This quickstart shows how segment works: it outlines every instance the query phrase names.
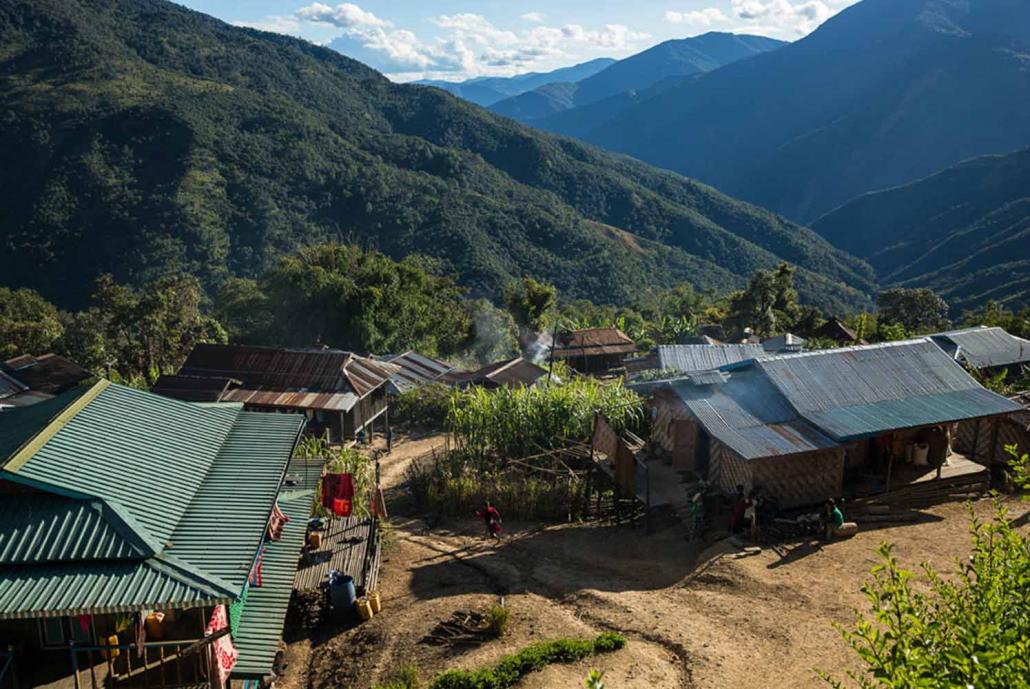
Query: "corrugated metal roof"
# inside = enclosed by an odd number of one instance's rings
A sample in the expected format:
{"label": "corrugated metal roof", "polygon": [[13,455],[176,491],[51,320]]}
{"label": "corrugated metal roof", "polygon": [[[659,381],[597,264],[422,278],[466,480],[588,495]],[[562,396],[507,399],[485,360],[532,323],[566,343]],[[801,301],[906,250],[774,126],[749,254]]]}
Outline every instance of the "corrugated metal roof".
{"label": "corrugated metal roof", "polygon": [[241,402],[248,405],[338,411],[349,411],[358,400],[387,382],[390,375],[372,360],[339,350],[299,350],[231,345],[200,344],[196,346],[179,371],[179,375],[197,378],[233,379],[242,382],[239,387],[230,386],[221,397],[221,401]]}
{"label": "corrugated metal roof", "polygon": [[0,415],[0,467],[21,447],[44,428],[69,405],[89,390],[89,386],[82,386],[50,399],[31,405],[7,411]]}
{"label": "corrugated metal roof", "polygon": [[446,379],[448,374],[457,370],[454,366],[446,362],[411,351],[396,355],[385,355],[378,357],[380,364],[385,363],[395,366],[397,369],[390,369],[392,383],[396,392],[403,392],[427,385],[434,382]]}
{"label": "corrugated metal roof", "polygon": [[141,559],[154,553],[122,523],[117,514],[98,500],[85,500],[45,494],[6,495],[0,502],[0,565],[7,565],[67,561]]}
{"label": "corrugated metal roof", "polygon": [[193,405],[117,385],[110,385],[69,421],[16,471],[18,476],[86,495],[101,497],[124,507],[145,531],[144,540],[161,544],[167,542],[196,494],[241,411],[237,408],[216,409]]}
{"label": "corrugated metal roof", "polygon": [[762,341],[762,348],[768,353],[776,353],[788,351],[795,352],[800,352],[806,342],[805,339],[791,333],[785,333]]}
{"label": "corrugated metal roof", "polygon": [[4,399],[23,392],[27,390],[27,387],[0,369],[0,400]]}
{"label": "corrugated metal roof", "polygon": [[233,640],[239,654],[238,662],[232,673],[233,678],[262,678],[271,672],[279,646],[297,569],[299,555],[303,546],[314,493],[309,490],[292,490],[283,492],[279,499],[280,508],[289,519],[285,526],[280,540],[269,542],[262,558],[262,586],[249,589],[237,630]]}
{"label": "corrugated metal roof", "polygon": [[947,353],[972,368],[988,368],[1021,364],[1030,364],[1030,341],[1010,334],[1000,327],[979,327],[939,333],[929,337]]}
{"label": "corrugated metal roof", "polygon": [[56,395],[68,390],[93,377],[92,373],[73,362],[59,355],[53,354],[39,356],[23,355],[6,361],[3,365],[10,374],[29,389]]}
{"label": "corrugated metal roof", "polygon": [[687,372],[705,371],[766,355],[767,353],[760,344],[731,344],[727,345],[660,345],[657,350],[659,369]]}
{"label": "corrugated metal roof", "polygon": [[704,378],[687,382],[679,381],[672,385],[677,395],[708,432],[746,459],[801,453],[834,448],[839,445],[802,419],[766,377],[758,369],[749,368],[725,374],[725,381]]}
{"label": "corrugated metal roof", "polygon": [[202,483],[176,527],[166,551],[208,576],[213,575],[242,593],[251,566],[251,562],[263,538],[268,520],[297,438],[303,429],[304,419],[296,414],[265,414],[253,412],[242,412],[233,415],[234,425]]}
{"label": "corrugated metal roof", "polygon": [[547,375],[547,370],[520,357],[493,363],[471,373],[455,375],[455,381],[460,385],[468,385],[475,384],[479,385],[510,386],[532,386],[542,377]]}
{"label": "corrugated metal roof", "polygon": [[617,328],[591,328],[561,333],[557,337],[558,341],[552,351],[552,357],[557,358],[569,358],[598,355],[613,354],[625,354],[635,352],[637,348],[635,342],[627,335]]}
{"label": "corrugated metal roof", "polygon": [[80,563],[60,563],[28,567],[0,567],[0,619],[23,619],[90,614],[109,614],[147,609],[177,609],[231,602],[232,598],[186,571],[154,559],[141,561],[97,561],[84,568]]}
{"label": "corrugated metal roof", "polygon": [[[0,512],[25,511],[25,518],[0,521],[0,553],[16,564],[0,567],[0,617],[110,612],[141,608],[182,607],[234,599],[243,589],[292,451],[305,422],[302,416],[243,412],[238,405],[195,405],[101,382],[43,418],[51,420],[3,466],[2,478],[54,493],[0,494]],[[0,419],[33,417],[39,406],[5,414]],[[91,513],[84,505],[102,503],[101,511]],[[38,506],[29,510],[23,503],[30,500]]]}
{"label": "corrugated metal roof", "polygon": [[179,400],[195,402],[221,402],[226,391],[234,384],[239,385],[240,383],[230,378],[206,377],[199,377],[179,375],[161,375],[151,389],[153,393]]}
{"label": "corrugated metal roof", "polygon": [[770,357],[757,360],[755,364],[803,417],[837,440],[854,439],[897,429],[942,423],[1014,411],[1015,403],[986,390],[928,339]]}

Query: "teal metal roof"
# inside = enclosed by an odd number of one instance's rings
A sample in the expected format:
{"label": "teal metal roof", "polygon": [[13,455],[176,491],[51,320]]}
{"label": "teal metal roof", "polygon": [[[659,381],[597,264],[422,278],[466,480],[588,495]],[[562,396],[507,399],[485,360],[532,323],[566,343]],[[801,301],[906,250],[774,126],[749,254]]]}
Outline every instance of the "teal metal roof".
{"label": "teal metal roof", "polygon": [[[0,436],[21,438],[0,471],[0,478],[29,486],[34,492],[0,494],[0,618],[82,614],[197,606],[234,600],[243,590],[284,473],[305,420],[301,416],[243,412],[238,405],[199,406],[101,382],[42,415],[0,414]],[[5,426],[13,418],[32,422],[31,433]]]}
{"label": "teal metal roof", "polygon": [[42,430],[66,407],[89,390],[90,386],[80,386],[50,399],[36,404],[5,411],[0,415],[0,463],[4,462],[20,448]]}
{"label": "teal metal roof", "polygon": [[0,575],[0,619],[25,619],[86,614],[106,614],[137,611],[143,609],[172,609],[231,602],[234,596],[218,590],[190,573],[155,559],[139,561],[104,561],[90,563],[89,568],[77,563],[63,563],[29,567],[5,567]]}
{"label": "teal metal roof", "polygon": [[9,495],[0,502],[0,565],[70,561],[140,559],[153,554],[120,519],[117,514],[98,500],[84,500],[46,494]]}
{"label": "teal metal roof", "polygon": [[272,414],[252,412],[236,412],[234,425],[202,485],[174,531],[166,551],[208,575],[214,575],[237,591],[242,593],[254,557],[261,542],[294,445],[303,427],[303,417],[295,414]]}
{"label": "teal metal roof", "polygon": [[233,640],[240,655],[232,674],[234,678],[242,679],[263,677],[271,672],[278,649],[293,587],[300,552],[303,546],[307,522],[310,515],[314,493],[310,490],[295,490],[282,493],[279,500],[280,509],[290,518],[284,528],[281,540],[268,543],[262,562],[262,586],[249,589],[237,630]]}
{"label": "teal metal roof", "polygon": [[15,472],[18,477],[119,503],[146,532],[142,536],[160,550],[168,541],[202,483],[232,427],[239,409],[204,408],[121,386],[109,385],[71,419]]}
{"label": "teal metal roof", "polygon": [[838,441],[857,439],[899,429],[951,422],[1019,411],[1019,405],[983,388],[962,367],[927,339],[762,358],[754,362],[801,416]]}

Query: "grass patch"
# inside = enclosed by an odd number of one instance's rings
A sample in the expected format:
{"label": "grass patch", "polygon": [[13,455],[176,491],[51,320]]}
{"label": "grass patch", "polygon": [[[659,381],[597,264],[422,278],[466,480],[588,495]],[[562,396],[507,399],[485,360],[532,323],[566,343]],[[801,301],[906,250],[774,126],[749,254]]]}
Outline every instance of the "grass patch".
{"label": "grass patch", "polygon": [[416,667],[410,666],[403,666],[396,674],[393,679],[386,684],[376,685],[373,689],[421,689],[422,685],[419,678],[419,673]]}
{"label": "grass patch", "polygon": [[503,636],[506,632],[508,627],[510,614],[509,609],[501,605],[493,605],[488,610],[486,616],[492,633],[498,637]]}
{"label": "grass patch", "polygon": [[451,670],[437,676],[429,685],[429,689],[507,689],[517,684],[524,676],[542,669],[548,665],[559,663],[565,664],[573,663],[593,655],[612,652],[625,647],[626,639],[622,635],[612,632],[604,632],[594,639],[584,639],[566,638],[533,644],[515,654],[502,657],[496,665],[474,671]]}

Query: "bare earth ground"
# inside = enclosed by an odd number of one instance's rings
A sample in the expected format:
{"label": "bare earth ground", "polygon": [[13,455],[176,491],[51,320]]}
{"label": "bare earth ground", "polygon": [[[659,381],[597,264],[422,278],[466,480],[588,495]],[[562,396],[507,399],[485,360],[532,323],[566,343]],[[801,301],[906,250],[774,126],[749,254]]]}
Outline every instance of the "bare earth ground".
{"label": "bare earth ground", "polygon": [[[925,522],[864,532],[851,540],[778,552],[768,549],[753,557],[734,558],[735,547],[719,541],[700,554],[690,552],[677,526],[652,535],[626,527],[583,525],[542,526],[505,523],[505,539],[498,547],[484,539],[477,521],[449,522],[430,531],[421,520],[395,516],[392,543],[384,558],[382,576],[383,613],[370,622],[350,630],[329,629],[288,644],[286,676],[276,685],[288,689],[363,689],[387,680],[405,664],[420,668],[424,680],[447,668],[479,668],[534,641],[564,636],[591,636],[605,630],[619,630],[630,639],[624,650],[569,666],[553,666],[524,680],[519,686],[528,689],[579,688],[589,668],[604,669],[606,685],[614,689],[676,688],[761,689],[822,687],[814,668],[839,674],[853,665],[853,657],[831,624],[851,622],[854,609],[867,607],[858,589],[876,560],[876,547],[884,540],[895,542],[899,558],[911,567],[928,560],[946,571],[969,551],[966,506],[956,502],[927,510]],[[434,626],[458,610],[482,610],[502,596],[511,611],[510,634],[470,650],[444,649],[419,642]],[[401,482],[406,462],[443,439],[425,438],[410,442],[399,441],[383,465],[384,484]],[[1011,514],[1026,528],[1030,504],[1010,501]],[[993,508],[985,499],[975,504],[977,514],[988,518]]]}

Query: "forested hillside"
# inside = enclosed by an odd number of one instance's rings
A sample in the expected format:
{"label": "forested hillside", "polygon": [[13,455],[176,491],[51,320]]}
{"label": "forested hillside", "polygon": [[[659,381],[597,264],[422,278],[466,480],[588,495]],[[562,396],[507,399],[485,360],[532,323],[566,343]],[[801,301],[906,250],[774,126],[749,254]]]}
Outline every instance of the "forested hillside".
{"label": "forested hillside", "polygon": [[81,306],[88,287],[100,272],[131,284],[184,271],[195,275],[209,288],[232,274],[254,277],[277,256],[301,245],[335,239],[375,246],[395,257],[415,252],[432,255],[476,295],[494,295],[511,279],[528,273],[550,280],[566,293],[617,303],[649,287],[686,280],[699,287],[739,287],[754,270],[786,260],[799,266],[798,285],[804,297],[827,307],[866,303],[872,273],[866,264],[834,248],[811,231],[684,178],[576,142],[539,134],[433,88],[395,85],[376,72],[330,50],[284,36],[235,27],[161,0],[14,0],[0,4],[0,208],[0,274],[9,286],[31,286],[62,306]]}
{"label": "forested hillside", "polygon": [[834,244],[870,261],[884,282],[931,287],[956,307],[970,307],[991,299],[1015,307],[1030,306],[1030,149],[1006,156],[991,156],[974,159],[917,182],[886,191],[865,195],[818,220],[813,227]]}
{"label": "forested hillside", "polygon": [[562,131],[713,184],[721,190],[806,223],[862,193],[904,184],[978,155],[1008,153],[1030,144],[1030,119],[1025,115],[1030,96],[1030,3],[1025,0],[863,0],[832,17],[809,36],[774,51],[728,65],[664,91],[599,124],[595,116],[560,122]]}

